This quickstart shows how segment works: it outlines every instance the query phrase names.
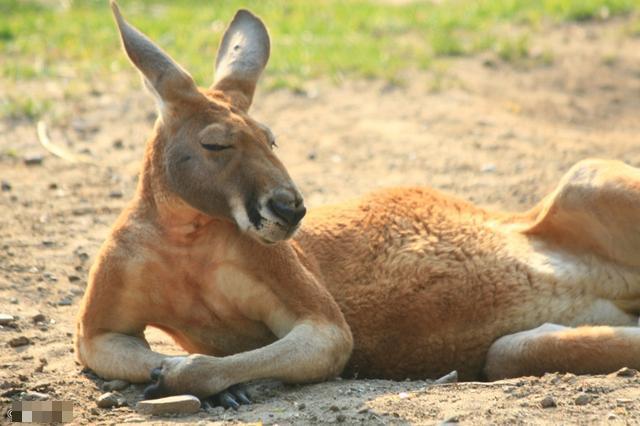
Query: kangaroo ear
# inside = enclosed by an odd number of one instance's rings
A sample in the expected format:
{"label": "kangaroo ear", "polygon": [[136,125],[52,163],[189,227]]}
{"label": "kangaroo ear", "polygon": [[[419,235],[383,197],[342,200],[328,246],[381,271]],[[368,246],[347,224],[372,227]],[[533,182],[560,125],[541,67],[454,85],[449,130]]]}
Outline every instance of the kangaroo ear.
{"label": "kangaroo ear", "polygon": [[166,53],[143,34],[125,21],[115,1],[111,0],[111,6],[120,34],[123,47],[131,61],[144,77],[145,84],[156,96],[163,111],[167,105],[189,99],[188,97],[201,96],[191,76]]}
{"label": "kangaroo ear", "polygon": [[260,19],[249,11],[240,9],[225,32],[219,47],[215,67],[215,79],[212,88],[223,91],[232,99],[232,103],[237,107],[246,111],[250,107],[257,82],[268,60],[270,52],[270,39],[266,27]]}

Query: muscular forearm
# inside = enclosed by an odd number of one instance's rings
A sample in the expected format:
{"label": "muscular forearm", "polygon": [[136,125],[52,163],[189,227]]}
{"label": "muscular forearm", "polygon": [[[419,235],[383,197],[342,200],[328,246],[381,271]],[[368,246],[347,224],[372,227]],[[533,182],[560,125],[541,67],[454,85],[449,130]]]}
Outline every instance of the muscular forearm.
{"label": "muscular forearm", "polygon": [[234,372],[233,383],[240,383],[250,380],[271,378],[293,383],[318,381],[337,375],[341,372],[349,358],[352,348],[352,338],[350,332],[336,325],[330,324],[319,324],[311,321],[298,324],[283,338],[267,346],[254,350],[222,358],[228,372]]}

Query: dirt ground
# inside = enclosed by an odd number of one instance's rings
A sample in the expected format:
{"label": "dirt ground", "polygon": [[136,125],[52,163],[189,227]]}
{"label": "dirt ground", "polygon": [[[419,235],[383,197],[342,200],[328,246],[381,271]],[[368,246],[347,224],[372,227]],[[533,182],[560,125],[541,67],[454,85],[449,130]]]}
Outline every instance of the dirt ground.
{"label": "dirt ground", "polygon": [[[298,423],[435,424],[440,422],[538,424],[547,423],[582,424],[589,423],[640,424],[640,377],[553,375],[496,382],[431,385],[427,381],[399,382],[368,380],[339,380],[310,386],[284,386],[273,382],[253,385],[256,404],[236,411],[219,409],[181,418],[144,417],[134,411],[143,386],[130,386],[122,392],[128,404],[116,409],[97,409],[95,400],[101,393],[101,381],[75,364],[71,346],[75,315],[86,283],[87,270],[114,219],[133,192],[144,143],[154,119],[153,101],[140,90],[131,90],[129,84],[92,84],[92,92],[82,101],[65,101],[57,84],[32,87],[27,84],[12,90],[39,90],[53,100],[56,119],[49,123],[51,141],[92,157],[98,165],[74,164],[50,154],[39,145],[33,122],[0,120],[0,178],[4,183],[0,198],[0,312],[17,317],[16,321],[0,327],[0,401],[2,412],[23,391],[47,393],[52,399],[75,400],[74,421],[81,424],[135,422],[231,422]],[[338,201],[384,186],[416,184],[429,185],[494,208],[523,210],[545,195],[574,162],[587,157],[616,158],[640,167],[640,40],[623,34],[627,20],[552,27],[533,43],[533,58],[524,64],[503,63],[494,53],[452,60],[447,70],[410,74],[406,85],[398,86],[376,81],[309,82],[302,92],[258,93],[253,110],[253,116],[270,125],[278,137],[279,154],[305,195],[309,206]],[[159,332],[148,333],[154,348],[173,353],[177,349]],[[553,51],[553,64],[536,60],[536,52]],[[8,341],[24,335],[30,343],[13,348]],[[552,397],[557,407],[542,408],[541,400]],[[24,159],[41,155],[42,163],[26,165]]]}

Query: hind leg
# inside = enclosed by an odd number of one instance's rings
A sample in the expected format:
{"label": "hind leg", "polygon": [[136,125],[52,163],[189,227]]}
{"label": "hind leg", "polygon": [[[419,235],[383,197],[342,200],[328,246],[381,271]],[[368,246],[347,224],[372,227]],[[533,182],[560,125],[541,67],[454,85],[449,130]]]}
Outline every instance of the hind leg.
{"label": "hind leg", "polygon": [[624,367],[640,369],[640,327],[587,326],[574,328],[551,324],[545,324],[537,328],[505,336],[495,341],[489,350],[485,367],[485,373],[488,379],[492,380],[529,375],[542,375],[548,372],[570,372],[576,374],[603,374],[610,373]]}
{"label": "hind leg", "polygon": [[640,224],[637,219],[640,215],[640,170],[617,161],[597,160],[585,160],[578,163],[567,172],[555,190],[528,213],[533,220],[523,232],[558,244],[571,251],[593,253],[621,265],[636,267],[640,266]]}

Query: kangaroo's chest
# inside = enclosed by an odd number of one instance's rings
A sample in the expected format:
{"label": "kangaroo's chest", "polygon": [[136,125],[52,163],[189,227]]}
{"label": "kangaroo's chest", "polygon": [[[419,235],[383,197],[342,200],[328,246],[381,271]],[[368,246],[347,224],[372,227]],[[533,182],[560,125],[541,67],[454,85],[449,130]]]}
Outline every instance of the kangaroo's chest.
{"label": "kangaroo's chest", "polygon": [[154,324],[171,336],[183,349],[190,353],[198,353],[219,356],[225,356],[259,348],[272,342],[276,339],[265,326],[251,321],[238,321],[230,322],[214,320],[208,323],[195,326],[179,321],[161,325]]}
{"label": "kangaroo's chest", "polygon": [[275,337],[260,319],[260,312],[248,312],[244,307],[247,299],[260,297],[259,284],[231,262],[223,261],[215,261],[202,257],[172,256],[168,253],[161,261],[147,265],[143,274],[138,274],[139,289],[147,293],[149,304],[145,320],[148,325],[156,326],[171,335],[177,343],[189,352],[203,353],[222,356],[258,348],[274,341]]}

